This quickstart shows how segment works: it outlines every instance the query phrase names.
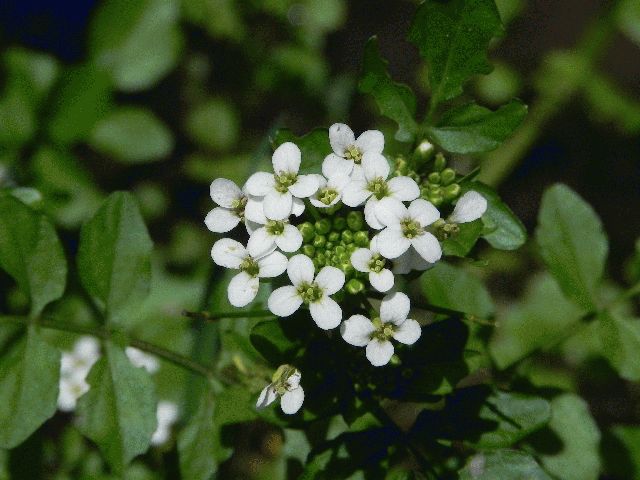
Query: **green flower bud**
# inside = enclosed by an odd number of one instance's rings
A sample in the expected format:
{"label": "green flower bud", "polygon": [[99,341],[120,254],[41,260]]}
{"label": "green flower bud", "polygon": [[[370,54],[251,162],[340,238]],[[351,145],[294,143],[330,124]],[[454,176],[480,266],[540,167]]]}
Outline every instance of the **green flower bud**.
{"label": "green flower bud", "polygon": [[455,199],[459,196],[461,189],[460,185],[456,183],[446,186],[443,192],[444,197],[447,201],[451,201]]}
{"label": "green flower bud", "polygon": [[346,217],[338,216],[333,218],[333,230],[336,231],[341,231],[345,229],[347,225]]}
{"label": "green flower bud", "polygon": [[313,239],[315,235],[315,230],[313,226],[310,222],[305,222],[297,226],[299,230],[300,231],[302,236],[305,243],[310,243]]}
{"label": "green flower bud", "polygon": [[444,199],[442,195],[443,194],[433,194],[429,193],[428,199],[434,206],[438,207],[442,205]]}
{"label": "green flower bud", "polygon": [[324,218],[315,222],[315,229],[318,234],[325,235],[331,231],[331,224],[330,220]]}
{"label": "green flower bud", "polygon": [[434,163],[434,171],[439,172],[443,170],[446,166],[446,160],[443,154],[439,152],[436,156]]}
{"label": "green flower bud", "polygon": [[316,235],[313,240],[313,246],[317,248],[325,247],[327,242],[326,241],[326,237],[323,235]]}
{"label": "green flower bud", "polygon": [[427,189],[429,193],[439,193],[441,192],[441,188],[440,185],[432,184],[428,184],[428,185]]}
{"label": "green flower bud", "polygon": [[335,243],[331,242],[327,242],[325,245],[326,250],[328,251],[332,251],[335,247]]}
{"label": "green flower bud", "polygon": [[332,265],[339,265],[340,263],[340,258],[338,255],[334,254],[333,256],[332,254],[330,261]]}
{"label": "green flower bud", "polygon": [[346,252],[339,255],[340,264],[350,264],[350,253],[349,253]]}
{"label": "green flower bud", "polygon": [[344,262],[337,264],[340,269],[345,273],[345,277],[347,278],[351,278],[355,274],[355,270],[353,266],[351,265],[349,261],[345,262]]}
{"label": "green flower bud", "polygon": [[307,244],[302,246],[302,253],[307,256],[311,258],[313,258],[316,252],[316,250],[314,246],[310,244]]}
{"label": "green flower bud", "polygon": [[359,247],[368,247],[369,245],[369,237],[367,232],[362,230],[357,232],[354,235],[354,243]]}
{"label": "green flower bud", "polygon": [[318,258],[315,258],[311,261],[313,261],[314,267],[316,271],[320,270],[321,268],[325,266],[324,262],[322,261]]}
{"label": "green flower bud", "polygon": [[365,288],[365,284],[361,281],[357,279],[353,278],[352,279],[348,281],[345,287],[346,291],[351,294],[355,295],[362,292]]}
{"label": "green flower bud", "polygon": [[441,178],[440,173],[436,172],[433,172],[428,175],[428,182],[432,184],[440,184],[441,180]]}
{"label": "green flower bud", "polygon": [[354,239],[354,235],[352,231],[350,230],[343,230],[341,233],[341,239],[344,244],[348,244],[353,243]]}
{"label": "green flower bud", "polygon": [[340,255],[346,253],[346,249],[344,246],[338,245],[334,248],[334,250],[335,254]]}
{"label": "green flower bud", "polygon": [[350,211],[347,216],[346,219],[349,229],[355,232],[362,230],[364,226],[364,217],[362,212],[356,211]]}
{"label": "green flower bud", "polygon": [[333,231],[328,235],[327,239],[331,242],[335,243],[339,241],[340,239],[340,232]]}
{"label": "green flower bud", "polygon": [[435,152],[434,146],[428,140],[424,140],[415,148],[414,153],[415,157],[420,161],[424,162],[430,160],[433,156]]}
{"label": "green flower bud", "polygon": [[347,252],[349,255],[353,253],[357,248],[360,248],[354,243],[350,243],[352,244],[347,245]]}
{"label": "green flower bud", "polygon": [[400,358],[397,354],[393,354],[391,358],[389,363],[394,366],[398,366],[402,363]]}
{"label": "green flower bud", "polygon": [[455,179],[456,175],[456,173],[453,169],[449,168],[445,168],[441,173],[441,184],[444,185],[448,185],[452,183]]}

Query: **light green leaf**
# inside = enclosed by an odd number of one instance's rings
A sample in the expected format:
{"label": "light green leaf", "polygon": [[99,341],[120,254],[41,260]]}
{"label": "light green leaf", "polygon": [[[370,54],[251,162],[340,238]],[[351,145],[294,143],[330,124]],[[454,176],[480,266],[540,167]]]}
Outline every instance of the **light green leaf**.
{"label": "light green leaf", "polygon": [[96,124],[90,136],[89,143],[93,148],[104,155],[126,163],[143,163],[162,159],[170,153],[173,147],[173,140],[171,132],[150,110],[134,107],[121,107],[107,115]]}
{"label": "light green leaf", "polygon": [[65,290],[67,267],[63,250],[54,228],[45,216],[34,211],[15,198],[8,196],[0,197],[0,267],[13,277],[22,291],[28,295],[31,301],[31,316],[38,316],[47,304],[61,297]]}
{"label": "light green leaf", "polygon": [[206,149],[216,151],[226,151],[231,149],[238,141],[240,132],[240,122],[239,115],[232,103],[220,98],[213,98],[200,102],[191,109],[188,113],[185,122],[185,127],[190,138],[200,146]]}
{"label": "light green leaf", "polygon": [[328,133],[327,129],[318,128],[298,138],[290,129],[279,129],[271,141],[274,150],[283,143],[288,142],[293,142],[300,148],[302,155],[302,161],[300,169],[300,174],[320,173],[323,160],[332,150],[329,141]]}
{"label": "light green leaf", "polygon": [[621,31],[632,41],[639,45],[640,45],[640,4],[635,0],[622,0],[616,10],[616,20]]}
{"label": "light green leaf", "polygon": [[31,105],[32,109],[36,110],[53,85],[59,72],[59,66],[56,60],[52,56],[18,47],[10,47],[4,54],[4,60],[7,70],[7,77],[6,92],[16,93],[24,97]]}
{"label": "light green leaf", "polygon": [[444,149],[451,152],[463,154],[485,152],[494,150],[510,137],[526,116],[528,107],[518,100],[514,100],[494,111],[473,103],[454,108],[445,113],[436,126],[427,127],[426,132],[432,142],[439,145]]}
{"label": "light green leaf", "polygon": [[179,6],[176,0],[142,0],[134,2],[127,0],[109,0],[100,4],[91,24],[89,38],[89,53],[96,65],[108,71],[118,89],[125,91],[137,91],[146,89],[152,86],[174,68],[178,60],[182,44],[182,37],[178,26]]}
{"label": "light green leaf", "polygon": [[439,261],[434,267],[426,271],[421,277],[422,291],[428,302],[433,305],[483,317],[490,317],[494,310],[494,305],[488,292],[480,280],[464,270]]}
{"label": "light green leaf", "polygon": [[503,33],[503,29],[498,11],[493,0],[453,0],[445,2],[434,0],[426,0],[418,9],[409,34],[409,39],[416,45],[428,64],[430,86],[432,91],[431,104],[433,108],[443,101],[453,98],[461,93],[463,84],[474,74],[488,74],[492,69],[487,60],[486,52],[490,41],[493,37]]}
{"label": "light green leaf", "polygon": [[147,451],[151,437],[156,428],[156,402],[153,382],[148,372],[143,368],[134,367],[128,359],[123,349],[107,340],[104,345],[106,354],[92,367],[87,379],[91,389],[79,399],[77,409],[78,427],[82,433],[97,444],[109,465],[117,472],[122,472],[129,462],[138,455]]}
{"label": "light green leaf", "polygon": [[60,365],[60,353],[43,339],[35,326],[30,326],[25,335],[0,357],[0,426],[0,448],[13,448],[25,440],[56,411]]}
{"label": "light green leaf", "polygon": [[552,480],[538,464],[533,457],[523,452],[515,450],[495,450],[497,451],[479,453],[473,456],[469,461],[466,467],[459,472],[459,480]]}
{"label": "light green leaf", "polygon": [[625,318],[619,315],[605,311],[598,317],[599,327],[599,336],[601,343],[602,354],[606,357],[622,378],[631,381],[640,381],[640,319],[634,318]]}
{"label": "light green leaf", "polygon": [[465,193],[470,190],[474,190],[481,194],[487,201],[487,209],[482,218],[485,228],[482,237],[494,248],[502,250],[514,250],[525,244],[527,237],[527,233],[525,227],[519,219],[504,202],[503,203],[496,191],[490,187],[480,182],[470,182],[462,185],[462,192]]}
{"label": "light green leaf", "polygon": [[458,225],[459,232],[442,241],[442,247],[444,255],[449,256],[465,257],[469,253],[476,243],[482,231],[483,227],[482,221],[478,219],[472,222],[463,223]]}
{"label": "light green leaf", "polygon": [[211,478],[217,470],[216,450],[217,446],[215,442],[219,440],[218,430],[214,422],[214,410],[215,404],[212,392],[208,391],[202,395],[200,404],[196,412],[178,437],[178,450],[180,462],[180,470],[184,479],[207,480]]}
{"label": "light green leaf", "polygon": [[[590,76],[582,82],[584,97],[587,104],[592,110],[591,115],[592,119],[598,122],[605,123],[613,123],[624,132],[630,135],[634,135],[640,132],[640,101],[632,96],[606,77],[598,72],[593,72]],[[639,28],[639,39],[640,37],[640,26]]]}
{"label": "light green leaf", "polygon": [[108,322],[122,326],[130,325],[130,321],[127,317],[134,314],[148,295],[151,276],[151,264],[150,259],[152,244],[135,200],[128,192],[116,192],[109,197],[95,215],[82,227],[78,255],[78,265],[81,283],[104,313]]}
{"label": "light green leaf", "polygon": [[398,125],[398,130],[395,137],[398,141],[407,142],[414,140],[417,130],[417,125],[414,119],[416,111],[416,97],[408,86],[393,82],[387,71],[387,62],[380,56],[377,38],[372,36],[368,41],[365,47],[362,76],[359,83],[359,88],[362,93],[371,94],[374,98],[380,110],[381,114],[395,121]]}
{"label": "light green leaf", "polygon": [[602,277],[608,250],[608,243],[600,220],[595,212],[584,200],[568,187],[562,184],[555,184],[544,193],[538,217],[538,226],[536,230],[536,239],[542,257],[549,270],[554,276],[565,294],[586,310],[591,311],[595,309],[595,291]]}

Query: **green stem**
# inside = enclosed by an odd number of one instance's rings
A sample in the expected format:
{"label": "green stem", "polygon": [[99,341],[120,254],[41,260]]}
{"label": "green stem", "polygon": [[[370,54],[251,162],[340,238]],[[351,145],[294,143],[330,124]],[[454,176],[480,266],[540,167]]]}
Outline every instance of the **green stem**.
{"label": "green stem", "polygon": [[306,208],[312,216],[315,221],[321,220],[321,216],[317,208],[313,205],[312,205],[308,199],[305,199],[305,202]]}
{"label": "green stem", "polygon": [[275,316],[270,312],[265,310],[247,311],[237,310],[239,311],[225,312],[211,312],[203,311],[199,312],[187,311],[183,311],[183,316],[204,321],[214,322],[226,318],[269,318]]}

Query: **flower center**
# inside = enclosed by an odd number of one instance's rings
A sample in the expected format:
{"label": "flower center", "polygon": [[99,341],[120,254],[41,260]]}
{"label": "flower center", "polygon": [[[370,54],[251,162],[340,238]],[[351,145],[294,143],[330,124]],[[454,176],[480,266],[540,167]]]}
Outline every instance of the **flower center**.
{"label": "flower center", "polygon": [[266,229],[268,233],[272,236],[279,236],[283,234],[285,226],[285,224],[283,221],[279,221],[269,220],[265,226]]}
{"label": "flower center", "polygon": [[389,192],[386,180],[381,177],[378,177],[373,180],[367,185],[367,189],[372,192],[375,197],[379,200],[387,196]]}
{"label": "flower center", "polygon": [[245,195],[241,197],[233,200],[231,206],[231,208],[236,215],[242,220],[244,219],[244,215],[245,209],[248,199]]}
{"label": "flower center", "polygon": [[377,273],[384,269],[386,262],[386,261],[380,254],[376,253],[377,254],[374,254],[369,262],[368,266],[370,271]]}
{"label": "flower center", "polygon": [[393,336],[395,330],[395,326],[390,323],[383,323],[378,316],[371,321],[376,329],[371,335],[371,337],[383,341],[387,340]]}
{"label": "flower center", "polygon": [[315,283],[303,282],[298,286],[297,291],[299,295],[303,300],[304,303],[307,304],[314,303],[318,301],[322,298],[324,293],[322,289]]}
{"label": "flower center", "polygon": [[239,267],[240,271],[246,272],[248,274],[253,277],[257,276],[259,272],[259,266],[257,262],[248,254],[243,260]]}
{"label": "flower center", "polygon": [[354,145],[349,145],[345,150],[345,158],[348,159],[353,160],[355,164],[360,164],[362,159],[362,153],[360,149],[356,146]]}
{"label": "flower center", "polygon": [[338,192],[336,190],[329,187],[324,187],[318,191],[317,197],[322,203],[326,205],[330,205],[335,199],[338,195]]}
{"label": "flower center", "polygon": [[409,217],[404,219],[400,223],[403,235],[407,238],[410,239],[414,238],[423,234],[425,230],[421,226],[419,222]]}
{"label": "flower center", "polygon": [[295,184],[297,177],[297,173],[291,172],[281,172],[275,175],[276,184],[275,189],[281,193],[285,193],[291,185]]}

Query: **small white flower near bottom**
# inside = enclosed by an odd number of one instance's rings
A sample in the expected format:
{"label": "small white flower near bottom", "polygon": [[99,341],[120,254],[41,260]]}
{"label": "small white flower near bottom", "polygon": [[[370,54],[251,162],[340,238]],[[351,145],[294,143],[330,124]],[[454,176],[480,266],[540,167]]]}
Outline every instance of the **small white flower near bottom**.
{"label": "small white flower near bottom", "polygon": [[59,385],[58,408],[62,411],[68,412],[75,410],[77,400],[85,393],[89,390],[89,386],[86,382],[86,377],[93,365],[100,358],[100,349],[99,342],[93,337],[84,336],[76,341],[71,352],[63,352],[61,360],[61,373]]}
{"label": "small white flower near bottom", "polygon": [[387,263],[386,259],[380,254],[378,246],[377,237],[375,237],[371,240],[369,248],[358,248],[352,254],[350,259],[351,263],[355,270],[368,274],[370,284],[377,290],[381,292],[385,292],[391,289],[394,284],[394,276],[391,270],[385,268]]}
{"label": "small white flower near bottom", "polygon": [[261,392],[256,404],[256,408],[261,409],[265,408],[272,403],[279,397],[281,401],[281,409],[286,414],[295,414],[302,406],[304,399],[304,390],[300,384],[301,374],[295,367],[288,365],[281,365],[274,374],[272,378],[272,383],[266,386]]}
{"label": "small white flower near bottom", "polygon": [[151,374],[157,372],[160,366],[158,360],[153,356],[133,347],[126,347],[125,352],[127,356],[131,362],[134,366],[140,368],[144,368]]}
{"label": "small white flower near bottom", "polygon": [[157,411],[157,427],[151,438],[151,445],[158,446],[165,444],[169,440],[172,426],[177,420],[179,411],[177,406],[174,402],[162,400],[158,402]]}
{"label": "small white flower near bottom", "polygon": [[324,266],[314,278],[315,269],[311,259],[303,254],[299,254],[290,258],[287,268],[287,273],[293,285],[281,287],[273,291],[268,300],[268,308],[275,315],[282,317],[287,317],[291,315],[301,307],[303,303],[309,306],[310,312],[313,319],[320,328],[327,330],[337,327],[342,322],[342,309],[330,296],[336,293],[344,286],[345,276],[343,272],[337,268],[330,266]]}
{"label": "small white flower near bottom", "polygon": [[380,316],[371,320],[362,315],[353,315],[341,325],[341,335],[346,342],[352,345],[360,347],[366,347],[366,357],[373,366],[382,366],[388,363],[394,352],[394,347],[390,340],[392,338],[401,343],[408,345],[415,343],[421,337],[421,328],[417,321],[407,318],[410,310],[410,302],[407,294],[396,292],[387,295],[383,298],[380,308]]}

